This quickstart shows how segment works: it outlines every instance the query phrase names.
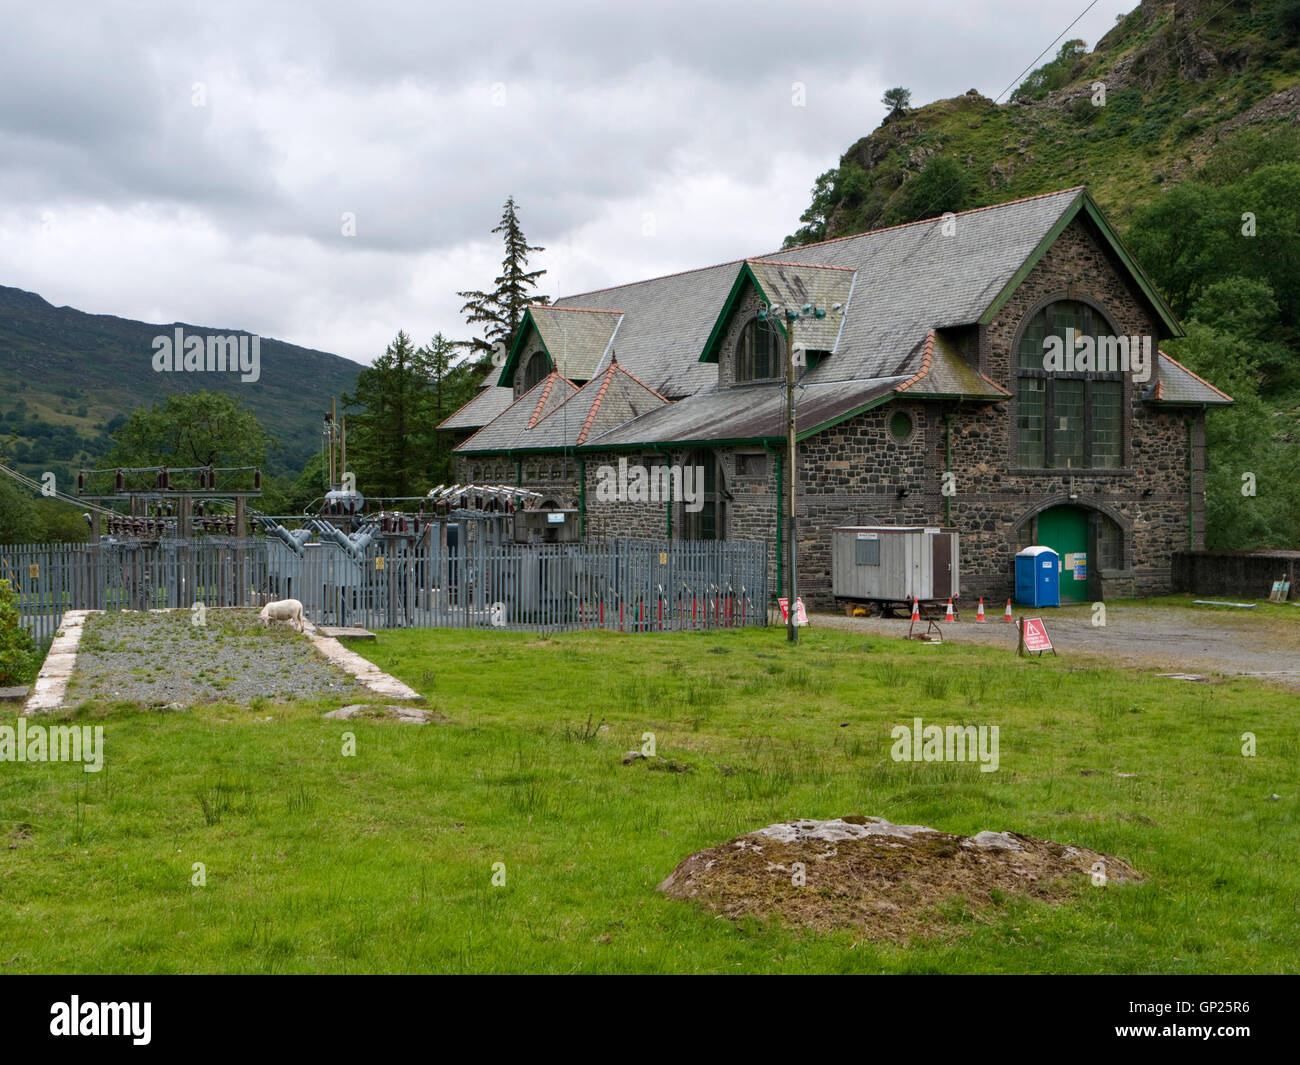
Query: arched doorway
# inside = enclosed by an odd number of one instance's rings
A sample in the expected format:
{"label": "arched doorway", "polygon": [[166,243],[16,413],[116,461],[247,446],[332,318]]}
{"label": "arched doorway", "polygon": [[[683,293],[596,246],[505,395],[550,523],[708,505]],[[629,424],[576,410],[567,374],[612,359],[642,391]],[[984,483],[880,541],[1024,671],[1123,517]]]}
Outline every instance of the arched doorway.
{"label": "arched doorway", "polygon": [[1086,507],[1063,503],[1048,507],[1029,517],[1020,528],[1019,542],[1022,547],[1037,544],[1051,547],[1060,557],[1059,591],[1062,604],[1103,599],[1101,570],[1117,571],[1124,568],[1124,534],[1119,525],[1104,512]]}
{"label": "arched doorway", "polygon": [[1056,506],[1041,512],[1037,519],[1037,543],[1050,547],[1057,552],[1061,559],[1060,580],[1060,602],[1082,602],[1090,599],[1088,591],[1089,527],[1088,512],[1082,508],[1070,506]]}

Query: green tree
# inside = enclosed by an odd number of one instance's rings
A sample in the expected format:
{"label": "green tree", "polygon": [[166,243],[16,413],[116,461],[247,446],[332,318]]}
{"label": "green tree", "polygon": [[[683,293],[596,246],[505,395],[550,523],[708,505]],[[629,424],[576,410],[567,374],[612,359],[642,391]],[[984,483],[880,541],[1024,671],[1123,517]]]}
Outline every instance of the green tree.
{"label": "green tree", "polygon": [[405,332],[401,330],[382,356],[358,375],[356,392],[342,396],[344,406],[357,412],[348,418],[348,455],[350,471],[356,475],[357,487],[368,496],[408,496],[421,492],[428,477],[428,461],[434,445],[434,427],[428,419],[429,383],[423,359]]}
{"label": "green tree", "polygon": [[910,104],[911,95],[910,90],[902,87],[894,87],[885,91],[881,102],[890,109],[890,115],[902,113]]}
{"label": "green tree", "polygon": [[[1187,336],[1164,345],[1172,356],[1231,395],[1235,406],[1212,412],[1206,421],[1207,468],[1206,483],[1206,546],[1211,549],[1241,550],[1271,547],[1291,548],[1300,543],[1300,482],[1294,477],[1300,448],[1300,420],[1295,413],[1277,412],[1261,399],[1258,386],[1261,375],[1252,342],[1231,336],[1194,320],[1187,325]],[[1253,477],[1255,495],[1242,495],[1243,475]]]}
{"label": "green tree", "polygon": [[30,492],[4,475],[0,475],[0,545],[38,542],[42,540],[42,526]]}
{"label": "green tree", "polygon": [[528,245],[519,221],[517,205],[511,196],[506,202],[500,223],[490,232],[502,235],[505,251],[501,274],[494,279],[494,289],[490,292],[474,290],[456,293],[466,301],[461,310],[470,326],[482,326],[483,335],[472,342],[474,349],[485,355],[490,354],[499,341],[508,349],[513,343],[528,303],[547,304],[548,297],[531,293],[546,270],[527,270],[530,253],[544,251],[544,247]]}
{"label": "green tree", "polygon": [[1074,78],[1079,61],[1087,54],[1086,42],[1080,39],[1072,39],[1063,43],[1054,59],[1031,73],[1013,94],[1013,98],[1041,99],[1049,93],[1063,87]]}
{"label": "green tree", "polygon": [[[449,340],[440,331],[417,353],[428,384],[427,413],[428,424],[435,427],[471,399],[479,388],[483,374],[490,369],[478,361],[466,359],[456,360],[457,353],[470,345],[465,342]],[[435,483],[447,483],[453,479],[454,464],[451,451],[453,443],[446,434],[436,433],[428,467],[429,479]]]}
{"label": "green tree", "polygon": [[163,404],[135,410],[113,434],[114,445],[107,458],[108,465],[118,467],[145,467],[161,465],[176,468],[212,466],[223,467],[263,466],[270,439],[256,416],[237,399],[227,395],[200,391],[169,396]]}
{"label": "green tree", "polygon": [[927,164],[920,174],[903,184],[891,201],[886,214],[885,225],[897,225],[963,210],[969,205],[971,194],[970,183],[966,173],[960,164],[946,156],[934,156]]}
{"label": "green tree", "polygon": [[16,594],[8,579],[0,579],[0,686],[13,686],[27,683],[33,679],[39,666],[34,642],[30,634],[19,623]]}

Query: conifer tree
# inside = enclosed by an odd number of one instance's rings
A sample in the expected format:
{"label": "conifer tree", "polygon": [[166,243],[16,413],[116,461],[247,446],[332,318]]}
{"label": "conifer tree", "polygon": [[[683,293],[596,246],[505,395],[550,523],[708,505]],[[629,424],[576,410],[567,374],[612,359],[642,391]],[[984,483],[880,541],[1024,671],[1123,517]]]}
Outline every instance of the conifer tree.
{"label": "conifer tree", "polygon": [[527,270],[530,253],[545,251],[544,247],[528,245],[519,220],[517,206],[512,196],[507,199],[500,222],[491,232],[502,235],[505,251],[501,274],[494,279],[495,288],[490,292],[474,290],[456,293],[467,301],[461,310],[470,326],[483,326],[483,337],[472,342],[474,352],[487,357],[499,341],[508,350],[514,341],[526,307],[529,303],[546,304],[549,300],[547,296],[531,294],[546,270]]}

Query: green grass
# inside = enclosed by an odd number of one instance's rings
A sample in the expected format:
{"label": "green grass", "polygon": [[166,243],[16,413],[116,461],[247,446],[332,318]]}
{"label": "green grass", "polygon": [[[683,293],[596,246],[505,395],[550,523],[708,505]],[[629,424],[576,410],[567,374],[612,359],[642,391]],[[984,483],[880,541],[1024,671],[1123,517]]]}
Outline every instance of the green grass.
{"label": "green grass", "polygon": [[[71,766],[0,762],[0,972],[628,972],[1293,972],[1300,968],[1300,837],[1295,769],[1300,751],[1300,696],[1246,680],[1203,686],[1057,660],[1019,661],[1005,651],[809,630],[793,650],[781,630],[645,636],[434,632],[385,633],[356,649],[423,692],[446,724],[321,720],[327,702],[209,706],[166,716],[123,705],[87,705],[68,717],[105,726],[106,764],[98,775]],[[955,905],[953,933],[905,946],[722,920],[653,890],[685,855],[778,820],[854,813],[963,833],[1005,828],[1118,854],[1148,876],[1146,884],[1098,889],[1084,885],[1060,908],[1007,895],[982,914]],[[974,764],[893,763],[889,729],[919,716],[931,723],[999,725],[1001,770],[982,774]],[[653,731],[659,760],[620,764]],[[1244,731],[1258,736],[1257,757],[1241,756]],[[493,863],[505,863],[505,886],[493,887]],[[194,862],[204,863],[206,886],[193,886]],[[356,756],[342,756],[346,732],[355,735]]]}

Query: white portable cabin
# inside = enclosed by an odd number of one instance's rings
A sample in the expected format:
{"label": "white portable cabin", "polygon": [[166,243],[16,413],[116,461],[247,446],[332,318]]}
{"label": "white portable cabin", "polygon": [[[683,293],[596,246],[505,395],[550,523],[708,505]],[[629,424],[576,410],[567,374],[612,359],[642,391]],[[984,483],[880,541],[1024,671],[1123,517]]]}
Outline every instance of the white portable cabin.
{"label": "white portable cabin", "polygon": [[907,603],[914,597],[923,601],[942,600],[959,595],[959,535],[954,529],[934,526],[849,526],[832,530],[832,571],[833,593],[837,599]]}

